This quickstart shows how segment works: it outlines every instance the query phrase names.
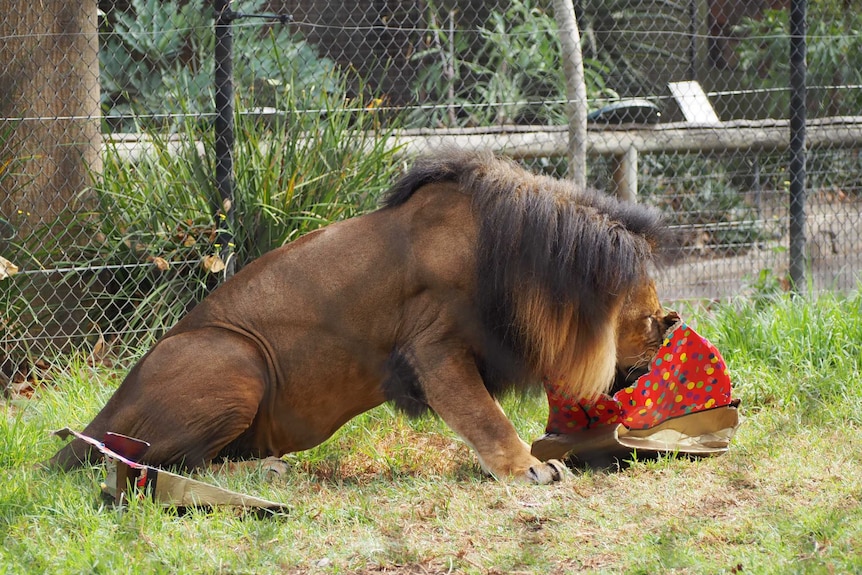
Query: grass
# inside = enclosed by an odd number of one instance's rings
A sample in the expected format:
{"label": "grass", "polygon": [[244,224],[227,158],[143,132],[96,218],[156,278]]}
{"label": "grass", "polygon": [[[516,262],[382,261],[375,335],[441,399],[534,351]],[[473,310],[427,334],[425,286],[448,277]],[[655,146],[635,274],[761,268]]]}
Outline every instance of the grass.
{"label": "grass", "polygon": [[[291,467],[286,476],[269,483],[256,470],[208,471],[203,480],[289,504],[290,513],[261,519],[228,509],[181,513],[139,500],[122,509],[103,505],[96,491],[103,472],[100,467],[64,474],[34,468],[61,444],[47,432],[64,425],[81,428],[109,396],[121,373],[73,361],[31,397],[6,400],[0,430],[0,572],[7,573],[573,573],[849,573],[862,571],[862,425],[862,295],[845,297],[823,295],[816,299],[778,297],[756,303],[740,302],[689,313],[686,319],[723,351],[746,417],[727,455],[699,460],[665,457],[654,460],[634,459],[620,469],[576,471],[565,483],[541,487],[497,483],[483,476],[471,451],[437,419],[406,420],[385,406],[356,418],[323,446],[285,457]],[[503,404],[525,439],[541,435],[546,413],[543,397],[509,398]]]}

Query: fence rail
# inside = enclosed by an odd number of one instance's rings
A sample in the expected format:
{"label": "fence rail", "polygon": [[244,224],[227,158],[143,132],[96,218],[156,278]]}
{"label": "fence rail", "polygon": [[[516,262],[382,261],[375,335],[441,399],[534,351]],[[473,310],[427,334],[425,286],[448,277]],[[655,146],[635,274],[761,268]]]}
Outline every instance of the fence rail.
{"label": "fence rail", "polygon": [[[619,126],[587,129],[587,149],[589,153],[599,155],[622,155],[632,147],[641,152],[685,152],[778,151],[788,148],[790,141],[789,120],[738,120],[724,122],[720,125],[698,125],[685,122],[636,126]],[[441,146],[456,146],[472,149],[490,148],[519,159],[566,156],[568,134],[566,126],[512,126],[495,128],[477,128],[406,130],[391,136],[395,142],[406,147],[405,154],[413,156]],[[839,148],[854,148],[862,145],[862,117],[816,118],[807,123],[807,146],[812,147]]]}
{"label": "fence rail", "polygon": [[[664,152],[696,153],[701,152],[761,151],[772,152],[785,150],[790,144],[789,120],[767,119],[763,120],[736,120],[723,122],[719,125],[700,125],[684,122],[649,125],[625,125],[609,127],[590,127],[587,132],[587,151],[594,155],[623,155],[631,148],[643,153]],[[413,157],[444,147],[457,147],[470,150],[490,149],[516,159],[529,159],[566,156],[568,152],[568,126],[552,126],[509,125],[465,128],[424,128],[395,130],[388,134],[388,146],[408,157]],[[862,116],[843,116],[812,119],[807,124],[806,144],[810,148],[838,149],[862,147]],[[136,134],[111,134],[105,145],[115,148],[124,160],[135,161],[153,150],[154,146],[151,136]],[[188,138],[178,135],[167,138],[179,151]],[[296,136],[301,139],[309,138],[308,134]]]}

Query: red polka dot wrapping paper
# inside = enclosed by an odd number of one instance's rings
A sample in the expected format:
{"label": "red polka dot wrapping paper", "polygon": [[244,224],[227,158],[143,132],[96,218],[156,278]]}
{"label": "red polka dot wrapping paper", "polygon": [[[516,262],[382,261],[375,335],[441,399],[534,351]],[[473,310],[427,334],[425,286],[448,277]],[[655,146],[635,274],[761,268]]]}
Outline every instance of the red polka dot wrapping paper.
{"label": "red polka dot wrapping paper", "polygon": [[731,404],[731,381],[724,361],[717,348],[682,321],[670,330],[649,366],[649,371],[634,383],[611,396],[603,395],[590,399],[577,400],[564,393],[552,382],[546,380],[545,385],[549,403],[549,417],[546,429],[547,433],[571,433],[604,425],[623,425],[630,429],[649,429],[668,419]]}

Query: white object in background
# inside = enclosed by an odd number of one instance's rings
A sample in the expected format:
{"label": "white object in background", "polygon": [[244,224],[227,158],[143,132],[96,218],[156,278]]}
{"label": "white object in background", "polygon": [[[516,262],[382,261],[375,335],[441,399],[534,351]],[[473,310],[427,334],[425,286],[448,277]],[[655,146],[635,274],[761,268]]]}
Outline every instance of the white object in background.
{"label": "white object in background", "polygon": [[687,122],[699,124],[719,124],[721,122],[714,110],[707,96],[698,82],[694,81],[686,81],[682,82],[673,82],[669,83],[669,87],[673,96],[683,113]]}

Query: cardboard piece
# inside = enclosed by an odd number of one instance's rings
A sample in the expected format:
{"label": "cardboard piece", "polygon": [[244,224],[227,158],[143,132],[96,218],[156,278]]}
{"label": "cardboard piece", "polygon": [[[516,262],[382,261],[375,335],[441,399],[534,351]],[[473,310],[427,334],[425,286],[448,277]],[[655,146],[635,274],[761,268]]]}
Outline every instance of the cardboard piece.
{"label": "cardboard piece", "polygon": [[154,501],[166,506],[181,507],[212,507],[225,505],[280,513],[288,511],[287,505],[231,491],[161,469],[139,463],[133,460],[141,457],[149,447],[149,443],[117,434],[108,433],[102,442],[65,427],[53,433],[63,439],[73,436],[93,445],[106,457],[107,477],[101,486],[102,492],[117,504],[121,504],[130,497],[152,497]]}
{"label": "cardboard piece", "polygon": [[532,445],[531,453],[540,460],[573,458],[586,463],[596,460],[604,461],[609,457],[625,457],[636,451],[640,453],[665,453],[701,456],[719,455],[727,451],[733,436],[740,423],[738,405],[733,404],[667,420],[655,427],[641,430],[628,429],[623,425],[602,425],[595,428],[565,434],[549,433],[538,439]]}
{"label": "cardboard piece", "polygon": [[738,401],[731,398],[731,381],[721,354],[712,344],[680,320],[669,329],[660,348],[651,362],[648,371],[633,384],[618,391],[613,396],[603,395],[587,400],[577,400],[563,393],[558,383],[545,381],[549,404],[549,418],[545,435],[532,444],[532,454],[541,460],[573,458],[586,462],[628,455],[634,450],[649,453],[680,453],[694,455],[714,455],[726,452],[740,423]]}
{"label": "cardboard piece", "polygon": [[707,410],[667,420],[654,427],[646,429],[629,429],[624,426],[618,426],[615,430],[616,440],[622,445],[633,449],[648,450],[660,452],[680,452],[697,455],[713,455],[726,452],[733,436],[740,423],[737,403]]}

